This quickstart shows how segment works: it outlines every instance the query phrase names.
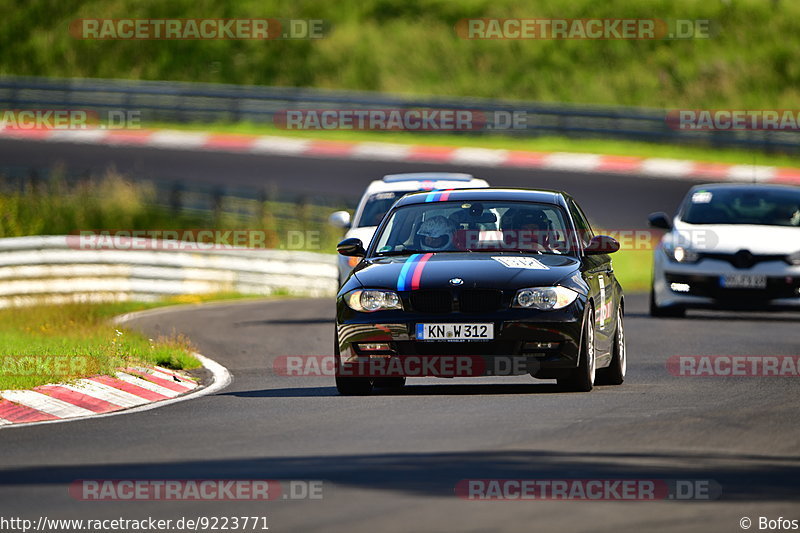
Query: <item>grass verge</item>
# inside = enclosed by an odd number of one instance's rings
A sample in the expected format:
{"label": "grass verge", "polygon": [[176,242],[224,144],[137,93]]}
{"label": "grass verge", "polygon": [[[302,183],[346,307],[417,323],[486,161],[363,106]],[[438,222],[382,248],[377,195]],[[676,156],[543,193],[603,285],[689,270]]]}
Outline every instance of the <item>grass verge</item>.
{"label": "grass verge", "polygon": [[[0,238],[36,235],[64,235],[84,231],[177,230],[186,236],[197,230],[245,230],[258,247],[304,251],[334,250],[343,232],[327,224],[327,216],[339,206],[322,206],[307,202],[278,201],[268,198],[258,199],[223,195],[216,207],[210,197],[204,199],[210,204],[200,208],[168,206],[151,183],[135,182],[111,170],[94,180],[68,181],[56,169],[50,177],[14,186],[0,174]],[[236,244],[217,239],[217,244]]]}
{"label": "grass verge", "polygon": [[650,250],[622,250],[612,255],[612,261],[615,274],[626,293],[643,293],[649,291],[650,287],[652,272],[652,260],[653,252]]}
{"label": "grass verge", "polygon": [[173,369],[190,370],[202,366],[192,354],[194,348],[187,338],[176,333],[151,339],[141,333],[113,324],[111,318],[120,314],[174,304],[236,299],[247,297],[239,294],[226,293],[175,297],[156,302],[79,303],[63,305],[41,305],[0,310],[0,390],[13,389],[28,389],[42,384],[64,382],[97,374],[113,374],[115,369],[131,365],[157,365]]}

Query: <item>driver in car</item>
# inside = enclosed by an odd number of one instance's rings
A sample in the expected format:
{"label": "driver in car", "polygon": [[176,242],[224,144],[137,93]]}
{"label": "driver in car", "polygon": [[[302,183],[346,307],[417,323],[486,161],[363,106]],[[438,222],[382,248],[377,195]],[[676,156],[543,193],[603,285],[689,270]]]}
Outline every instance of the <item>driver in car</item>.
{"label": "driver in car", "polygon": [[518,249],[525,250],[545,250],[549,249],[549,241],[551,226],[549,221],[545,214],[540,211],[525,210],[508,213],[502,222],[502,230],[508,234],[504,236],[506,243],[512,245]]}
{"label": "driver in car", "polygon": [[422,223],[417,233],[421,249],[427,251],[440,251],[449,249],[453,243],[453,238],[457,227],[455,222],[443,216],[434,216]]}

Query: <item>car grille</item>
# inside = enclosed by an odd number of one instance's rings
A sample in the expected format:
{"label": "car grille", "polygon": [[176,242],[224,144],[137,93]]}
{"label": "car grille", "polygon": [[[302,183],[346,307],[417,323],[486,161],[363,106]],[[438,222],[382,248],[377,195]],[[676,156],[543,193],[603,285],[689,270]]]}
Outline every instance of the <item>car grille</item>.
{"label": "car grille", "polygon": [[420,290],[418,291],[412,291],[410,297],[411,304],[414,311],[422,313],[448,313],[452,311],[452,297],[450,291],[432,290]]}
{"label": "car grille", "polygon": [[502,292],[498,290],[464,290],[460,296],[460,308],[462,312],[469,313],[479,313],[492,312],[497,310],[501,307]]}
{"label": "car grille", "polygon": [[783,261],[786,255],[755,255],[746,250],[741,250],[735,253],[712,253],[704,252],[700,254],[701,258],[715,259],[725,261],[729,263],[737,269],[747,269],[751,268],[759,263],[774,261]]}
{"label": "car grille", "polygon": [[[499,310],[502,304],[502,291],[490,289],[469,289],[458,292],[459,311],[466,313],[487,313]],[[414,311],[422,313],[443,314],[455,311],[453,294],[449,291],[441,290],[420,290],[411,292],[410,297],[411,306]]]}

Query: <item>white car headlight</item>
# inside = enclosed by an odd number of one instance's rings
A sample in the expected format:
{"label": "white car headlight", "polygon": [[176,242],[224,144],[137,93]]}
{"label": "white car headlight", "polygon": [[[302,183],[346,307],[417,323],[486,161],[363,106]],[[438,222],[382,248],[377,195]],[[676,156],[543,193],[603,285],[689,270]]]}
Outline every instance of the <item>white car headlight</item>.
{"label": "white car headlight", "polygon": [[787,256],[787,260],[790,264],[795,265],[800,265],[800,251],[794,253]]}
{"label": "white car headlight", "polygon": [[664,250],[669,259],[679,263],[694,263],[698,261],[700,257],[698,253],[687,246],[676,246],[669,244],[670,245],[664,244]]}
{"label": "white car headlight", "polygon": [[574,302],[579,293],[565,287],[557,286],[552,287],[537,287],[518,290],[514,298],[513,307],[545,310],[560,309],[565,307]]}
{"label": "white car headlight", "polygon": [[361,289],[350,292],[345,296],[345,300],[348,306],[355,311],[364,312],[372,312],[384,310],[398,309],[402,309],[402,304],[398,294],[392,291],[369,289]]}

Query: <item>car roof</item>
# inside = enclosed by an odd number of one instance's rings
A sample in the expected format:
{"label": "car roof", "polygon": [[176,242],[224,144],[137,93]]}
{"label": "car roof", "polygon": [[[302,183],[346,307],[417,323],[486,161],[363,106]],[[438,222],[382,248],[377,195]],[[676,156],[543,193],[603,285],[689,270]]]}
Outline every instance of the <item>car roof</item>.
{"label": "car roof", "polygon": [[765,191],[783,191],[800,192],[800,187],[782,184],[754,183],[707,183],[693,186],[689,192],[692,193],[700,190],[717,191],[723,191],[728,190],[735,191],[740,190]]}
{"label": "car roof", "polygon": [[379,180],[372,181],[364,194],[369,195],[382,192],[404,192],[425,190],[429,188],[434,189],[475,188],[490,186],[485,180],[474,177],[468,174],[439,172],[426,172],[422,173],[390,174]]}
{"label": "car roof", "polygon": [[467,182],[475,179],[473,175],[464,173],[432,172],[423,172],[421,173],[402,173],[386,175],[381,180],[388,183],[402,181],[434,181],[439,180],[460,181]]}
{"label": "car roof", "polygon": [[[472,188],[447,191],[446,199],[453,201],[519,201],[552,204],[566,207],[566,200],[571,197],[562,191],[513,188],[490,188]],[[394,207],[442,200],[442,191],[432,191],[430,192],[420,192],[407,194],[396,203]]]}

